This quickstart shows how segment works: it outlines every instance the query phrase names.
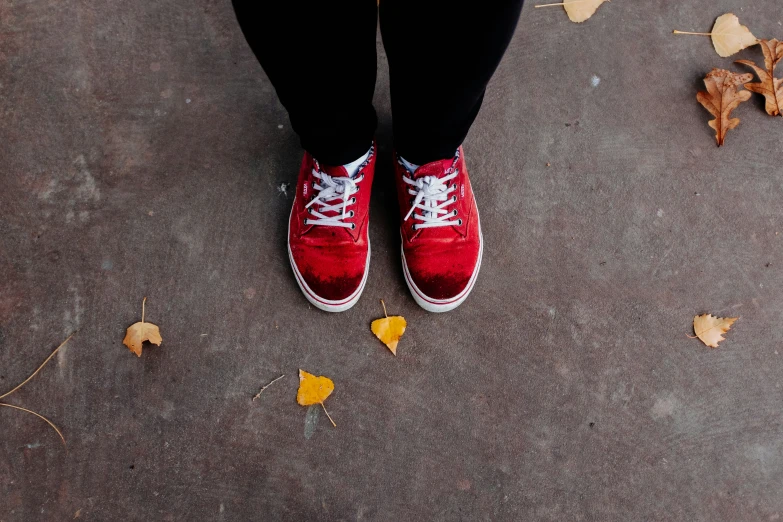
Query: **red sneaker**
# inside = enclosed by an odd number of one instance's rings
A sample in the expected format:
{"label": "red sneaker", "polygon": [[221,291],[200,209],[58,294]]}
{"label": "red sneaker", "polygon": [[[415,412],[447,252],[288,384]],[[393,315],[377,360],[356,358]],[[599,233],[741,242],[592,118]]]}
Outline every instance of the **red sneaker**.
{"label": "red sneaker", "polygon": [[289,220],[288,241],[289,258],[298,283],[307,300],[322,311],[341,312],[351,308],[359,299],[367,280],[370,257],[370,244],[368,234],[368,221],[371,188],[375,167],[375,147],[373,143],[369,158],[362,164],[354,177],[349,177],[343,166],[331,167],[321,165],[309,153],[305,153],[301,167],[292,209]]}
{"label": "red sneaker", "polygon": [[419,167],[411,173],[397,157],[396,176],[399,203],[402,217],[401,233],[402,239],[402,263],[407,284],[416,302],[424,309],[431,312],[443,312],[451,310],[462,304],[474,286],[480,267],[483,248],[483,241],[477,208],[460,146],[454,159],[440,160]]}

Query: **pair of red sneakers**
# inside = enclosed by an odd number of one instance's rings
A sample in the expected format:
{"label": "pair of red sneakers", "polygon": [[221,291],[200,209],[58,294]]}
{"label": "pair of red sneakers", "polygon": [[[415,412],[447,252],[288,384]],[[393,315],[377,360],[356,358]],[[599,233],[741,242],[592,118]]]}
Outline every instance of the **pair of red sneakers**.
{"label": "pair of red sneakers", "polygon": [[[424,309],[433,312],[444,312],[454,309],[464,301],[474,286],[481,264],[483,245],[478,212],[460,146],[454,158],[432,162],[410,171],[397,156],[395,164],[395,178],[401,215],[402,264],[407,284],[416,302]],[[289,222],[288,239],[289,258],[298,283],[306,298],[317,308],[332,312],[346,311],[358,301],[367,281],[370,259],[370,242],[368,233],[370,196],[376,161],[374,144],[368,158],[352,178],[342,166],[330,167],[322,165],[308,153],[304,154]]]}

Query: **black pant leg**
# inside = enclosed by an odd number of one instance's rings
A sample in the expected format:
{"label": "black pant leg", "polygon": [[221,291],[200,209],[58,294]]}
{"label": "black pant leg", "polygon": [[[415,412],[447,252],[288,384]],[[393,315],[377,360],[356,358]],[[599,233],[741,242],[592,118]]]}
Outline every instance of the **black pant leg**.
{"label": "black pant leg", "polygon": [[299,135],[303,148],[324,164],[339,165],[355,160],[371,147],[377,120],[372,101],[376,78],[376,42],[377,8],[374,0],[296,1],[232,0],[239,23],[249,44],[274,87],[281,102],[288,112],[293,129]]}
{"label": "black pant leg", "polygon": [[380,24],[385,49],[389,61],[394,138],[397,152],[409,161],[420,164],[451,157],[463,141],[479,111],[487,84],[497,67],[512,37],[524,0],[468,0],[461,2],[447,2],[436,0],[424,3],[413,0],[380,0]]}

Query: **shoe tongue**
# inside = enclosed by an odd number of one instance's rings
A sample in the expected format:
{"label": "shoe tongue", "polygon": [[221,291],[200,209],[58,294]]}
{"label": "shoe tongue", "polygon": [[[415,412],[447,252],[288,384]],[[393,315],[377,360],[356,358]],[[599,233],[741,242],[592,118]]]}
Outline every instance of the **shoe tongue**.
{"label": "shoe tongue", "polygon": [[342,166],[331,166],[321,165],[321,170],[327,174],[332,177],[349,177],[347,170]]}
{"label": "shoe tongue", "polygon": [[413,175],[413,179],[418,179],[427,176],[432,176],[439,178],[445,174],[446,170],[450,168],[453,162],[453,158],[448,158],[450,159],[439,160],[423,165],[417,168]]}

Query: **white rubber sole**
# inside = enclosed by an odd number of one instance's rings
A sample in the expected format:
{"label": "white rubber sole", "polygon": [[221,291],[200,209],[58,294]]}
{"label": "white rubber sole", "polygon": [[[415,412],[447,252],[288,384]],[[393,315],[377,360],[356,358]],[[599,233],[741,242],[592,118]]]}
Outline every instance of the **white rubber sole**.
{"label": "white rubber sole", "polygon": [[287,247],[291,266],[295,275],[296,281],[305,297],[312,305],[321,310],[334,313],[346,311],[352,307],[358,302],[365,287],[368,278],[371,252],[369,234],[368,235],[368,252],[363,277],[357,290],[345,299],[336,301],[323,298],[317,295],[308,285],[299,271],[293,258],[290,246],[290,214],[289,219],[287,242]]}
{"label": "white rubber sole", "polygon": [[465,289],[456,296],[449,299],[435,299],[424,294],[415,284],[409,272],[404,252],[401,245],[401,253],[403,269],[407,285],[416,303],[425,310],[429,312],[439,313],[451,311],[461,305],[466,299],[474,287],[481,265],[483,254],[483,236],[479,220],[479,228],[480,248],[477,263],[473,273]]}

